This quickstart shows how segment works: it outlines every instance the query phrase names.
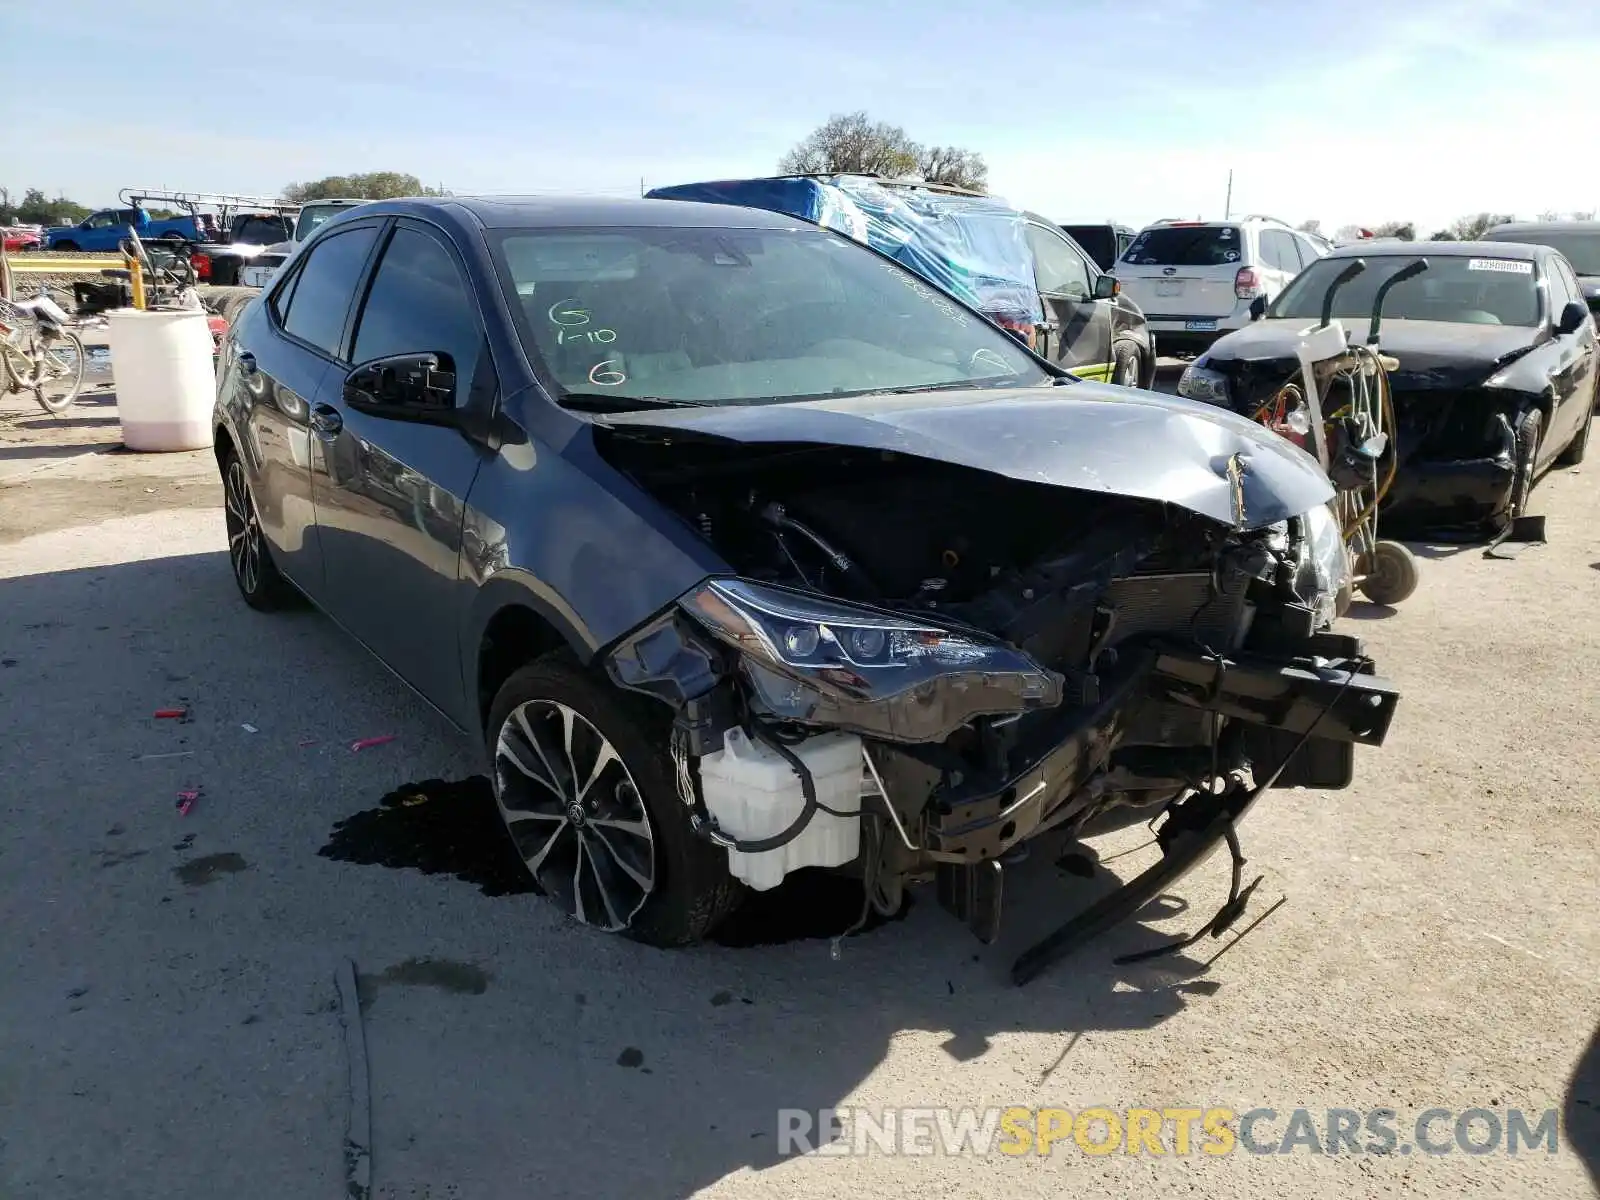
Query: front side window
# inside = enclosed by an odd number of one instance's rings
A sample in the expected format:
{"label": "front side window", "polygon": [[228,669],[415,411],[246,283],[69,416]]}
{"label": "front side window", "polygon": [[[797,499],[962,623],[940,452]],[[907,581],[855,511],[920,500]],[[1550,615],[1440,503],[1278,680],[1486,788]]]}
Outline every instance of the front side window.
{"label": "front side window", "polygon": [[821,230],[666,228],[509,230],[492,242],[523,343],[541,359],[565,393],[711,404],[754,403],[899,390],[1037,385],[1052,378],[1015,341],[920,277],[841,236]]}
{"label": "front side window", "polygon": [[1035,274],[1039,289],[1044,294],[1083,300],[1091,297],[1088,269],[1082,258],[1062,239],[1044,228],[1030,223],[1026,230],[1029,246],[1034,258]]}
{"label": "front side window", "polygon": [[[1429,269],[1395,286],[1384,299],[1383,318],[1450,323],[1533,326],[1539,323],[1540,308],[1533,263],[1526,260],[1429,254]],[[1349,257],[1337,256],[1319,259],[1296,278],[1273,305],[1270,315],[1275,318],[1320,318],[1324,293],[1351,261]],[[1416,260],[1412,255],[1372,256],[1367,269],[1342,286],[1335,295],[1332,315],[1344,320],[1370,320],[1377,288],[1388,278]]]}
{"label": "front side window", "polygon": [[472,379],[483,338],[477,314],[455,261],[439,242],[423,232],[403,226],[396,230],[379,263],[357,327],[351,362],[358,365],[395,355],[425,353],[447,353],[463,386]]}
{"label": "front side window", "polygon": [[366,226],[333,234],[310,249],[292,287],[278,303],[283,308],[279,313],[285,331],[334,356],[339,356],[345,322],[363,268],[376,237],[376,227]]}

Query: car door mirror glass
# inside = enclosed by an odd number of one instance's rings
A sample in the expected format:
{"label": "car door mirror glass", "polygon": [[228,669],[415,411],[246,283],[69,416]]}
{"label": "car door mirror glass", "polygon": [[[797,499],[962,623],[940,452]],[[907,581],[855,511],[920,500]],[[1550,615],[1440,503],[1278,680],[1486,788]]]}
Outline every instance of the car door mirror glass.
{"label": "car door mirror glass", "polygon": [[1093,295],[1096,300],[1106,300],[1114,298],[1120,293],[1121,288],[1120,281],[1112,274],[1102,274],[1096,278]]}
{"label": "car door mirror glass", "polygon": [[442,424],[455,424],[457,380],[454,363],[450,355],[441,351],[388,357],[358,366],[346,376],[343,392],[344,402],[354,410],[377,416]]}
{"label": "car door mirror glass", "polygon": [[1582,302],[1570,301],[1564,305],[1558,317],[1556,328],[1556,333],[1563,336],[1577,332],[1590,320],[1589,310]]}

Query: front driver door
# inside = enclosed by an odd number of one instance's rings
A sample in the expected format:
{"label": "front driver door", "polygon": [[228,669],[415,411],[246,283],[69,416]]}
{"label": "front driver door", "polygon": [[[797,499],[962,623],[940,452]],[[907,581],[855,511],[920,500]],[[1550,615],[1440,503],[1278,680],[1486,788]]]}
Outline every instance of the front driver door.
{"label": "front driver door", "polygon": [[458,255],[440,230],[405,218],[396,224],[382,253],[357,316],[348,361],[328,374],[313,411],[313,491],[318,529],[324,552],[328,612],[404,679],[459,724],[469,725],[456,637],[463,594],[458,571],[466,499],[485,452],[458,429],[355,410],[344,400],[343,381],[350,368],[399,355],[432,353],[449,359],[455,368],[455,406],[492,406],[496,383],[480,313]]}
{"label": "front driver door", "polygon": [[1109,379],[1112,363],[1112,327],[1110,302],[1093,299],[1093,281],[1097,273],[1070,242],[1046,226],[1030,221],[1025,228],[1034,263],[1035,274],[1046,318],[1037,352],[1075,374],[1090,379]]}

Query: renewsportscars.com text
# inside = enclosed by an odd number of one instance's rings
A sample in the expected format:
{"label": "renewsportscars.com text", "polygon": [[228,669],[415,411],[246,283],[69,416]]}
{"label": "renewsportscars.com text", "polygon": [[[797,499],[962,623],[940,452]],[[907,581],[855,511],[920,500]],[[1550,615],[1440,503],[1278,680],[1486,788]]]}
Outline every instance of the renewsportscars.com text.
{"label": "renewsportscars.com text", "polygon": [[778,1110],[778,1153],[838,1156],[893,1155],[1049,1155],[1060,1148],[1089,1155],[1282,1155],[1297,1154],[1346,1155],[1557,1154],[1559,1145],[1559,1116],[1554,1108],[1527,1113],[1517,1108],[1426,1109],[1409,1116],[1388,1108],[1277,1109],[1262,1107],[1245,1110],[1196,1106],[1113,1108],[1097,1106],[1076,1110],[1055,1107],[927,1108]]}

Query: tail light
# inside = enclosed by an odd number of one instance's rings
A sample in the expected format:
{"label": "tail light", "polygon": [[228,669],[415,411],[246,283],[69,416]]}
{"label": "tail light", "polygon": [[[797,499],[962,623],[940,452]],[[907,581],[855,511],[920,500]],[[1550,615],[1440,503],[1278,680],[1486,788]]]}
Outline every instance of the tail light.
{"label": "tail light", "polygon": [[1235,293],[1237,299],[1248,299],[1253,298],[1261,293],[1261,281],[1256,272],[1251,267],[1242,267],[1237,272],[1235,280]]}
{"label": "tail light", "polygon": [[212,264],[210,256],[203,253],[192,253],[190,261],[198,279],[203,280],[209,280],[211,276]]}

